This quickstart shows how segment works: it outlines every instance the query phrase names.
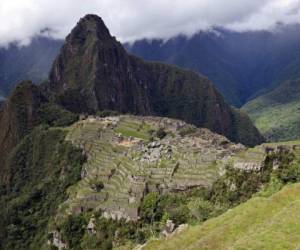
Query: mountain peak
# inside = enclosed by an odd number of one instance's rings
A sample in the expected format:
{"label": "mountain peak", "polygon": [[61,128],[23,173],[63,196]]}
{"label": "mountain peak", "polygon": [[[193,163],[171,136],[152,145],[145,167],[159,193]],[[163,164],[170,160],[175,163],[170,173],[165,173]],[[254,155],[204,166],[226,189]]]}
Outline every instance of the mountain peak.
{"label": "mountain peak", "polygon": [[79,22],[92,21],[98,22],[102,22],[104,24],[103,20],[102,19],[102,18],[95,14],[88,14],[84,16],[85,17],[80,18]]}
{"label": "mountain peak", "polygon": [[79,21],[68,37],[70,39],[74,39],[78,38],[79,40],[90,36],[95,36],[95,37],[100,40],[105,40],[110,39],[112,38],[109,31],[101,17],[98,16],[93,14],[88,14],[79,20]]}
{"label": "mountain peak", "polygon": [[[111,35],[100,17],[93,15],[88,15],[81,19],[68,37],[53,65],[50,75],[50,90],[55,93],[58,103],[67,109],[77,113],[95,113],[102,110],[112,110],[124,113],[165,116],[180,119],[200,127],[206,127],[217,133],[225,135],[230,139],[250,145],[254,145],[262,141],[261,137],[255,127],[253,127],[249,118],[232,109],[224,101],[221,95],[217,92],[208,79],[190,71],[159,63],[148,63],[127,53],[120,43]],[[243,121],[243,128],[240,121]]]}

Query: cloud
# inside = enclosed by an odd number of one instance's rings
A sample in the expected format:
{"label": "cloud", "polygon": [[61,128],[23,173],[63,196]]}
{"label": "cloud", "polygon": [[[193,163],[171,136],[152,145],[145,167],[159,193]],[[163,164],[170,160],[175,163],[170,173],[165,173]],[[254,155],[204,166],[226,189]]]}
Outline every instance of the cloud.
{"label": "cloud", "polygon": [[300,22],[300,0],[195,0],[72,0],[0,0],[0,46],[5,46],[12,42],[16,42],[21,45],[27,45],[35,35],[46,35],[55,38],[64,38],[80,18],[86,14],[91,13],[101,16],[113,34],[121,41],[131,41],[142,38],[168,38],[180,33],[190,35],[202,29],[207,29],[213,26],[221,26],[237,30],[254,30],[269,29],[278,23],[293,23]]}

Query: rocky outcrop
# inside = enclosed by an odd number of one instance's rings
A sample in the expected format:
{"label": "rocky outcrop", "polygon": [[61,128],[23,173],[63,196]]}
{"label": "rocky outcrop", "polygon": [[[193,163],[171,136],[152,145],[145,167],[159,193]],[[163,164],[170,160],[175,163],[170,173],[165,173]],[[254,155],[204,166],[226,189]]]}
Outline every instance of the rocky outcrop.
{"label": "rocky outcrop", "polygon": [[167,220],[165,227],[161,233],[161,236],[164,237],[169,237],[171,235],[175,228],[175,225],[172,220]]}
{"label": "rocky outcrop", "polygon": [[58,102],[65,107],[75,112],[94,113],[100,110],[111,110],[142,115],[154,115],[178,118],[201,127],[206,127],[217,133],[225,135],[231,140],[241,142],[248,145],[260,144],[264,140],[245,114],[241,114],[226,104],[221,95],[217,92],[208,79],[195,73],[164,64],[158,63],[147,63],[140,59],[128,54],[119,42],[111,36],[102,19],[94,15],[88,15],[79,21],[77,25],[68,36],[59,56],[55,59],[50,75],[50,82],[48,87],[55,95]]}

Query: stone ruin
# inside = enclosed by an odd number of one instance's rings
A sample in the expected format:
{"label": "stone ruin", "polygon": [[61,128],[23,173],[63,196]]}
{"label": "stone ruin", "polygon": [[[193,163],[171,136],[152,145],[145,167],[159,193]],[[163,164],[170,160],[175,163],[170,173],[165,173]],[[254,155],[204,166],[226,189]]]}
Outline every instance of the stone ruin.
{"label": "stone ruin", "polygon": [[235,162],[233,167],[236,169],[241,170],[248,172],[258,172],[262,169],[263,165],[262,163],[250,162]]}

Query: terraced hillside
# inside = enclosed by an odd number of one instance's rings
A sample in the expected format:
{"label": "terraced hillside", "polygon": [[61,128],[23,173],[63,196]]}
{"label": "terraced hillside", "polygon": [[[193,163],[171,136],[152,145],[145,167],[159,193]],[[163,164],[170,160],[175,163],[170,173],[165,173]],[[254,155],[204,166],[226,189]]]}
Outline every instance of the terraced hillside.
{"label": "terraced hillside", "polygon": [[149,192],[156,191],[161,193],[185,190],[198,186],[208,187],[214,182],[230,157],[245,148],[241,145],[231,143],[224,137],[213,133],[206,129],[199,129],[182,121],[165,118],[125,116],[118,117],[96,118],[91,117],[76,123],[69,128],[67,139],[84,150],[88,156],[88,160],[82,169],[82,180],[69,189],[69,198],[60,208],[61,214],[70,213],[79,213],[88,209],[101,209],[106,217],[119,218],[125,218],[129,220],[138,220],[138,208],[144,195]]}

